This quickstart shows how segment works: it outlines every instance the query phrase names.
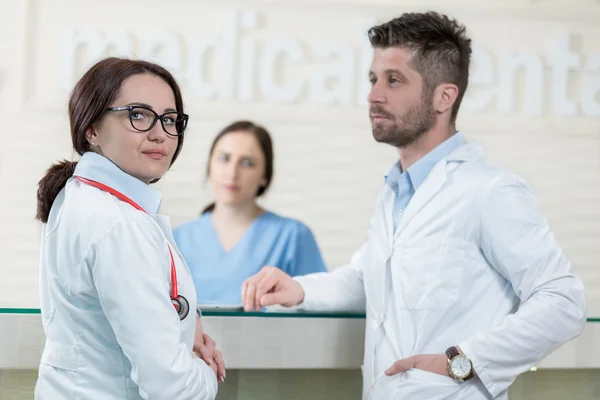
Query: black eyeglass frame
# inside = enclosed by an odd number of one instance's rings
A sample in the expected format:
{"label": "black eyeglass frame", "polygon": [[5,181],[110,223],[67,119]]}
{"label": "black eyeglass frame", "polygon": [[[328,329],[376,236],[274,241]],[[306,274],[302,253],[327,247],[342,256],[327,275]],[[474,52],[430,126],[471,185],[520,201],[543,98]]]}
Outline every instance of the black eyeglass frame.
{"label": "black eyeglass frame", "polygon": [[[175,111],[171,111],[164,113],[160,115],[152,109],[145,106],[137,105],[131,105],[127,106],[115,107],[110,107],[105,110],[113,112],[120,111],[129,111],[129,118],[131,126],[136,130],[140,132],[148,132],[155,126],[157,121],[160,120],[162,128],[168,135],[176,137],[182,135],[185,131],[190,116],[184,113],[180,113]],[[132,117],[132,113],[133,109],[142,109],[147,110],[153,113],[155,117],[149,128],[144,130],[137,128],[134,124]],[[178,122],[177,117],[175,120],[175,127],[177,131],[176,136],[167,131],[164,125],[163,117],[174,114],[182,118],[182,120]],[[183,124],[181,129],[178,128],[177,124]]]}

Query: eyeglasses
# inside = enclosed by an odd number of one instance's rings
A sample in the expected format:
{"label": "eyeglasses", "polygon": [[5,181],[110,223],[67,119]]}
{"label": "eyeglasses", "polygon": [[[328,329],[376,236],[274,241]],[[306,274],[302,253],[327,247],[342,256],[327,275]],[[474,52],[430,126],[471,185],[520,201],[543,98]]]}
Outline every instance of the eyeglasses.
{"label": "eyeglasses", "polygon": [[186,128],[189,117],[187,114],[175,112],[167,112],[161,115],[157,114],[154,110],[143,106],[132,105],[128,106],[107,108],[107,111],[128,111],[131,125],[135,130],[142,132],[146,132],[152,129],[158,120],[160,120],[163,130],[168,134],[172,136],[178,136],[183,134]]}

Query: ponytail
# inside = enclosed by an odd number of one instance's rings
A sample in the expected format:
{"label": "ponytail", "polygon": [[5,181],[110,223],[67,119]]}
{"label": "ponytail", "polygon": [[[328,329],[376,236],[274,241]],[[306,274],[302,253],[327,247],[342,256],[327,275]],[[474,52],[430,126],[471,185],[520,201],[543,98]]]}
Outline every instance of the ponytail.
{"label": "ponytail", "polygon": [[67,180],[73,176],[77,162],[72,162],[64,160],[51,166],[46,172],[45,176],[38,182],[37,201],[37,208],[36,219],[44,223],[48,221],[51,208],[58,194],[65,187]]}
{"label": "ponytail", "polygon": [[214,211],[216,205],[214,202],[205,207],[201,213],[201,215]]}

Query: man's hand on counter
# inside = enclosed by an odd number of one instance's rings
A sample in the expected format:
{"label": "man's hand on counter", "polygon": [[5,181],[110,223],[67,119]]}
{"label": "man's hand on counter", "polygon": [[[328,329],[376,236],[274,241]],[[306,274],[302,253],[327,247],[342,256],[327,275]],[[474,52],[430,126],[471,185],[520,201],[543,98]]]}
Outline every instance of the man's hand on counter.
{"label": "man's hand on counter", "polygon": [[273,305],[281,305],[289,307],[301,304],[304,299],[304,291],[301,285],[290,276],[278,268],[269,266],[264,266],[260,272],[246,280],[242,285],[242,290],[241,295],[244,305],[245,311],[260,311],[262,307]]}

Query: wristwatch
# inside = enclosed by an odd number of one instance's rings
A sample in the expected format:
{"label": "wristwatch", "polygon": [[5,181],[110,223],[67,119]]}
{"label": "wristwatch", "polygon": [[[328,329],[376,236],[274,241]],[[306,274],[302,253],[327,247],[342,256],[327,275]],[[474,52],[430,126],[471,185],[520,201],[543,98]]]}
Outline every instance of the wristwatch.
{"label": "wristwatch", "polygon": [[462,382],[467,381],[474,376],[474,372],[471,360],[465,355],[459,353],[458,349],[454,345],[446,350],[446,354],[448,358],[448,371],[451,376],[461,381]]}

